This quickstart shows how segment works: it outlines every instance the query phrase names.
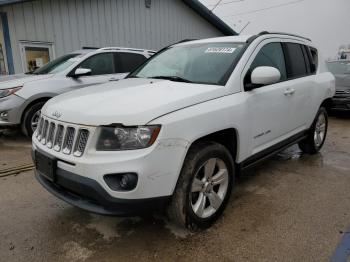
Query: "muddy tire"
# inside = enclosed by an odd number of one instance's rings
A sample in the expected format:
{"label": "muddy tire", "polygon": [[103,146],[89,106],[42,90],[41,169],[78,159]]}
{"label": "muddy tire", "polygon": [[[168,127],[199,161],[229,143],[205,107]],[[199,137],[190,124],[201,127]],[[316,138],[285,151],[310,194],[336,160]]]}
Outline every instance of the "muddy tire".
{"label": "muddy tire", "polygon": [[308,135],[306,139],[299,142],[299,147],[304,153],[311,154],[315,154],[319,152],[323,145],[324,144],[327,133],[328,125],[328,115],[326,109],[323,107],[321,107],[318,112],[314,121],[309,131],[308,130]]}
{"label": "muddy tire", "polygon": [[218,219],[224,210],[230,197],[234,182],[235,175],[234,166],[234,162],[230,153],[225,147],[217,143],[211,142],[201,142],[191,146],[185,160],[176,187],[167,211],[169,219],[179,225],[194,230],[200,228],[207,228]]}
{"label": "muddy tire", "polygon": [[45,103],[46,102],[38,102],[29,107],[25,112],[23,117],[21,125],[22,133],[28,137],[32,137],[33,134],[38,123],[38,121],[40,114],[41,109]]}

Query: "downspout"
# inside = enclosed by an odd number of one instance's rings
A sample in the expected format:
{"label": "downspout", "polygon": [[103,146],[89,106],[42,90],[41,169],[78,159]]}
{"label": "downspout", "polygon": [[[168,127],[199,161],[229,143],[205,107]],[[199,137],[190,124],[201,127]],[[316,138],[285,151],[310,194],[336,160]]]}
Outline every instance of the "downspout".
{"label": "downspout", "polygon": [[5,48],[6,52],[7,62],[9,73],[9,74],[13,74],[15,73],[14,68],[13,58],[10,37],[8,22],[7,15],[5,12],[0,12],[1,20],[3,31],[4,40],[5,44]]}

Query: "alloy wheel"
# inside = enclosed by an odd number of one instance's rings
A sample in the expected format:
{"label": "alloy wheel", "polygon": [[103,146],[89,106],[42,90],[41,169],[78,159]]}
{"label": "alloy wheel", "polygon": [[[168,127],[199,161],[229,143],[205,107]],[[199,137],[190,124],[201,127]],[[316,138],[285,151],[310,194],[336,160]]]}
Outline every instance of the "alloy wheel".
{"label": "alloy wheel", "polygon": [[31,128],[33,132],[35,131],[38,125],[39,120],[41,112],[41,110],[39,110],[35,112],[32,117],[30,122],[31,124]]}
{"label": "alloy wheel", "polygon": [[314,140],[316,147],[320,147],[322,144],[325,138],[326,128],[326,119],[324,113],[321,113],[318,117],[316,122],[314,136]]}
{"label": "alloy wheel", "polygon": [[190,201],[193,212],[200,218],[206,218],[211,216],[216,213],[221,206],[225,198],[228,188],[229,180],[229,176],[227,167],[225,163],[221,159],[217,158],[210,158],[205,164],[200,167],[195,176],[192,182],[190,196]]}

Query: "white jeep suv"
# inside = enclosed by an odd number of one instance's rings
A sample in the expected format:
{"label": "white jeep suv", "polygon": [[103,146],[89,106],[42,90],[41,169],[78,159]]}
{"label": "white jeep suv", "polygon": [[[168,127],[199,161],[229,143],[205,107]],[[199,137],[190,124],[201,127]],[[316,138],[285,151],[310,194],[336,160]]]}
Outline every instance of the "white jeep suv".
{"label": "white jeep suv", "polygon": [[217,219],[223,211],[229,199],[236,175],[261,160],[297,142],[303,152],[313,154],[319,151],[324,143],[327,131],[327,114],[325,109],[335,91],[334,77],[327,70],[325,64],[310,40],[294,35],[264,32],[253,36],[234,36],[182,42],[161,50],[123,80],[83,89],[51,99],[43,108],[38,129],[33,136],[33,155],[36,166],[36,177],[49,192],[71,204],[91,212],[112,215],[135,214],[163,204],[172,220],[187,227],[207,227]]}
{"label": "white jeep suv", "polygon": [[47,100],[57,95],[80,88],[121,79],[151,56],[155,52],[150,50],[114,47],[107,47],[99,49],[88,49],[78,50],[60,57],[52,61],[31,73],[14,75],[0,78],[0,128],[10,126],[21,125],[23,133],[31,137],[37,126],[41,108]]}

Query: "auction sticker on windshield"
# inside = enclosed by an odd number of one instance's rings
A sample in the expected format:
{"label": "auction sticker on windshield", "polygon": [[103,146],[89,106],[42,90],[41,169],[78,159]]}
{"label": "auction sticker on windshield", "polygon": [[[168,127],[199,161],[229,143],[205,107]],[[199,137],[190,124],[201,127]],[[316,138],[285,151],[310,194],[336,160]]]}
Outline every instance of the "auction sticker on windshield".
{"label": "auction sticker on windshield", "polygon": [[206,49],[205,53],[232,53],[234,52],[236,48],[220,47],[210,47]]}

